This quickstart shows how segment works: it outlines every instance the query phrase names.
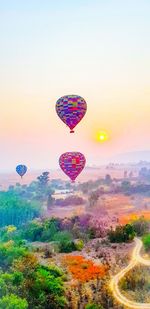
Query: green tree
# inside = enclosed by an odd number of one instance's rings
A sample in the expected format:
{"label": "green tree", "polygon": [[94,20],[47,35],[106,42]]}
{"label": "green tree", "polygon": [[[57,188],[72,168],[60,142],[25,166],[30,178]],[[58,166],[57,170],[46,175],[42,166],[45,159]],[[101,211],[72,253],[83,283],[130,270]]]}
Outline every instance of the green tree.
{"label": "green tree", "polygon": [[150,227],[150,223],[143,217],[145,216],[142,216],[136,220],[135,219],[132,223],[134,230],[138,236],[143,236],[143,235],[148,233]]}
{"label": "green tree", "polygon": [[40,213],[40,209],[38,204],[33,202],[28,202],[24,200],[19,198],[14,194],[10,192],[0,192],[0,227],[11,225],[15,225],[16,227],[20,226],[28,221],[32,220],[33,218],[38,217]]}
{"label": "green tree", "polygon": [[5,296],[0,299],[0,308],[3,309],[26,309],[28,308],[28,304],[26,300],[27,299],[23,299],[15,295],[12,294],[10,295]]}
{"label": "green tree", "polygon": [[17,294],[19,287],[23,280],[23,276],[22,273],[18,272],[11,273],[7,273],[5,272],[0,274],[0,298],[4,297],[2,296],[7,296],[9,294]]}
{"label": "green tree", "polygon": [[116,226],[115,230],[111,229],[108,233],[108,236],[111,243],[116,242],[120,243],[121,242],[125,242],[132,241],[134,239],[135,235],[134,229],[132,225],[131,224],[127,224],[123,226],[120,225]]}
{"label": "green tree", "polygon": [[22,236],[26,238],[25,239],[32,241],[39,241],[41,239],[43,231],[43,227],[42,223],[36,220],[34,220],[30,222],[25,226],[23,231],[22,232]]}
{"label": "green tree", "polygon": [[76,246],[73,240],[72,234],[66,231],[61,231],[63,232],[59,232],[55,235],[54,240],[58,242],[58,244],[60,252],[68,253],[76,250]]}
{"label": "green tree", "polygon": [[7,270],[12,264],[14,260],[26,255],[27,250],[26,248],[17,246],[13,241],[12,241],[5,243],[1,243],[0,246],[0,266],[3,270]]}
{"label": "green tree", "polygon": [[146,234],[148,235],[143,236],[142,240],[145,248],[145,250],[148,250],[146,251],[150,250],[150,234]]}
{"label": "green tree", "polygon": [[20,259],[15,261],[13,269],[15,271],[22,272],[24,279],[20,287],[19,295],[28,300],[29,308],[46,309],[50,308],[53,309],[66,308],[66,303],[64,286],[63,281],[63,272],[58,268],[54,266],[47,267],[45,266],[40,266],[35,256],[31,254],[29,254],[24,257]]}

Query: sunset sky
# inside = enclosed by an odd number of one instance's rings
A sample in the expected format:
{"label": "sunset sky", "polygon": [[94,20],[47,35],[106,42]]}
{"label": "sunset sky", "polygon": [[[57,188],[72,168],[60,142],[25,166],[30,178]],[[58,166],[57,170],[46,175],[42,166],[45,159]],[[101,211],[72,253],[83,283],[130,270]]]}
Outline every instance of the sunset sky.
{"label": "sunset sky", "polygon": [[[7,170],[14,170],[17,163],[26,163],[31,169],[42,168],[58,168],[58,157],[65,151],[79,151],[85,154],[88,165],[100,164],[114,156],[121,153],[139,150],[150,150],[150,0],[142,0],[39,0],[10,0],[4,1],[0,0],[0,117],[0,171]],[[57,99],[66,94],[79,94],[87,101],[88,111],[85,117],[76,129],[74,135],[69,133],[69,129],[64,125],[55,113],[55,104]],[[98,131],[106,131],[109,139],[101,144],[97,139]]]}

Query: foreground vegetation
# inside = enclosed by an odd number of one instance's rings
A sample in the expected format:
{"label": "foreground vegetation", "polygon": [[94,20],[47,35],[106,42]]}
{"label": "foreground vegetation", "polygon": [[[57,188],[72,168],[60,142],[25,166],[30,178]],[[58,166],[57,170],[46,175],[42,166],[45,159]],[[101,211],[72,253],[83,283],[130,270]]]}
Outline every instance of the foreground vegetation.
{"label": "foreground vegetation", "polygon": [[128,273],[121,281],[120,284],[120,288],[126,297],[131,300],[138,302],[146,303],[150,303],[150,272],[148,267],[140,265],[137,265],[136,267],[129,272]]}
{"label": "foreground vegetation", "polygon": [[1,308],[42,308],[64,308],[67,302],[64,295],[63,272],[55,266],[50,266],[48,267],[40,265],[35,255],[30,252],[27,247],[22,244],[18,244],[10,240],[9,242],[1,243],[0,248],[1,273],[0,274],[0,300]]}

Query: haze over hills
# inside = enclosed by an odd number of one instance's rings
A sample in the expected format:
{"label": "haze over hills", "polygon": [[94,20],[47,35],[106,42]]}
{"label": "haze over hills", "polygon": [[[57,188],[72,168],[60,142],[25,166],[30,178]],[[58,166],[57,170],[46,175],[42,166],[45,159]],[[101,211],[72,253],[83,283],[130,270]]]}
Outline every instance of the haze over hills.
{"label": "haze over hills", "polygon": [[[91,179],[96,179],[100,177],[104,177],[106,173],[110,173],[111,177],[119,178],[123,177],[124,168],[129,169],[133,168],[131,164],[138,164],[134,174],[137,174],[140,167],[145,161],[145,165],[150,164],[150,150],[146,150],[144,151],[136,151],[124,153],[119,154],[112,157],[107,157],[104,161],[101,157],[100,160],[91,160],[91,162],[87,162],[86,168],[78,178],[79,181],[87,181]],[[50,178],[60,178],[66,180],[68,180],[67,176],[58,168],[51,170],[47,168],[41,169],[34,169],[34,170],[29,168],[27,175],[21,180],[18,176],[15,171],[1,171],[0,176],[0,185],[1,189],[6,188],[10,185],[14,185],[16,182],[20,182],[23,184],[29,183],[37,178],[38,175],[47,170],[50,172]],[[119,164],[119,166],[114,167],[112,172],[111,164],[110,163]],[[95,161],[95,164],[89,164],[94,161]],[[107,171],[105,170],[107,165]],[[110,164],[110,168],[109,165]]]}
{"label": "haze over hills", "polygon": [[140,151],[135,151],[119,153],[112,156],[107,155],[105,157],[102,155],[101,154],[98,156],[93,155],[92,157],[88,158],[90,160],[87,160],[87,167],[93,167],[95,168],[108,165],[109,164],[117,164],[122,165],[126,164],[130,166],[130,165],[134,164],[138,164],[138,166],[141,161],[143,166],[143,162],[148,163],[150,163],[150,150],[138,150]]}
{"label": "haze over hills", "polygon": [[144,151],[136,151],[124,153],[119,154],[114,156],[110,158],[110,161],[114,163],[137,163],[141,161],[143,161],[150,162],[150,150],[146,150]]}

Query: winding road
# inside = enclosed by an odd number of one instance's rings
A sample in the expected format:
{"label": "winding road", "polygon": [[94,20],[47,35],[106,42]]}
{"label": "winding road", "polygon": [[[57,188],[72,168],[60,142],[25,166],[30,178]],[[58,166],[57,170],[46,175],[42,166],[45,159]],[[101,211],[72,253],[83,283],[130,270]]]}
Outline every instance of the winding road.
{"label": "winding road", "polygon": [[126,274],[128,272],[133,268],[134,268],[136,264],[140,263],[146,266],[150,266],[150,260],[146,260],[144,259],[140,256],[140,252],[143,245],[141,240],[139,238],[135,238],[135,247],[132,254],[131,260],[128,266],[122,270],[116,275],[111,279],[110,286],[114,296],[117,301],[122,304],[129,308],[136,309],[150,309],[150,303],[139,303],[129,300],[124,296],[121,293],[119,289],[119,282]]}

